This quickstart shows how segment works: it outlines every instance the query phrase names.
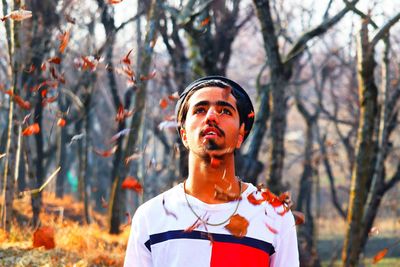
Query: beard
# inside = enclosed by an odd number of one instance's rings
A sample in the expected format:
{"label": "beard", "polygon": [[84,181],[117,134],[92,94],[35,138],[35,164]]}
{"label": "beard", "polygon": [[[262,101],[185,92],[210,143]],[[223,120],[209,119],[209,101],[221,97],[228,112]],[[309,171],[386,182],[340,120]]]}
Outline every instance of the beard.
{"label": "beard", "polygon": [[215,141],[211,139],[212,140],[208,140],[208,141],[205,145],[205,149],[211,151],[219,150],[223,147],[219,145],[215,142]]}

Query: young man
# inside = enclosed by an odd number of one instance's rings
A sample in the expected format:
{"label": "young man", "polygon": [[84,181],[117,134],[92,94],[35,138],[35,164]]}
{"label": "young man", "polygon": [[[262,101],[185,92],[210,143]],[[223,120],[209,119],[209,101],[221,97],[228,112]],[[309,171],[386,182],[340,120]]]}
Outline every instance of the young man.
{"label": "young man", "polygon": [[184,145],[189,151],[189,174],[185,181],[140,206],[134,216],[127,248],[124,267],[213,267],[217,266],[244,267],[272,266],[291,267],[299,266],[296,231],[294,217],[285,204],[267,190],[261,191],[254,186],[243,182],[235,175],[234,150],[240,148],[251,129],[254,119],[254,110],[250,99],[242,87],[228,78],[217,76],[210,76],[198,80],[190,84],[181,95],[176,107],[179,134]]}

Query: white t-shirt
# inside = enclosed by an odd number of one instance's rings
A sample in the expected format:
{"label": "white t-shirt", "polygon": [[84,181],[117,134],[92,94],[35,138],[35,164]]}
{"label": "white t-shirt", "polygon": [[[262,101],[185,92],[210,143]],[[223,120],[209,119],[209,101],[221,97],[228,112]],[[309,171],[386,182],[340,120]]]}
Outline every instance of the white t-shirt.
{"label": "white t-shirt", "polygon": [[[252,205],[247,198],[249,194],[259,194],[253,185],[249,183],[247,188],[243,193],[236,213],[245,218],[249,223],[246,236],[240,238],[234,236],[224,227],[228,222],[220,226],[213,226],[201,224],[192,231],[184,231],[196,222],[197,218],[190,209],[186,201],[182,183],[148,201],[138,208],[132,220],[131,230],[126,253],[124,267],[219,267],[223,266],[236,267],[256,267],[260,266],[283,267],[299,267],[299,262],[295,221],[291,212],[282,213],[283,207],[274,208],[267,201],[259,205]],[[208,223],[217,223],[225,221],[234,211],[237,205],[237,201],[220,204],[207,204],[187,194],[187,198],[194,211],[201,217],[208,218]]]}

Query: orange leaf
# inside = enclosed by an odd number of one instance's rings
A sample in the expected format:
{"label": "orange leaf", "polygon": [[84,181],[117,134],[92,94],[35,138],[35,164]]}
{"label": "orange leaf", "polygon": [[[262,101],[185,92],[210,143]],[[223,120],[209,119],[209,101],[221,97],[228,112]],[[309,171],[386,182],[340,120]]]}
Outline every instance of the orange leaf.
{"label": "orange leaf", "polygon": [[388,248],[384,248],[384,249],[380,251],[374,256],[373,260],[373,264],[375,264],[379,262],[379,261],[385,257],[388,251]]}
{"label": "orange leaf", "polygon": [[305,223],[305,216],[302,212],[296,211],[292,211],[293,216],[294,214],[295,221],[295,225],[300,225]]}
{"label": "orange leaf", "polygon": [[122,183],[121,186],[122,189],[129,189],[134,191],[138,193],[142,193],[143,192],[143,188],[142,186],[135,178],[131,176],[127,176]]}
{"label": "orange leaf", "polygon": [[16,21],[21,21],[32,17],[32,12],[28,10],[22,9],[18,9],[20,10],[15,10],[11,12],[2,18],[0,19],[3,21],[9,18]]}
{"label": "orange leaf", "polygon": [[141,81],[146,81],[151,79],[155,77],[156,73],[156,70],[153,70],[151,73],[146,76],[145,75],[141,75],[140,78]]}
{"label": "orange leaf", "polygon": [[117,4],[122,2],[124,0],[108,0],[108,3],[111,4]]}
{"label": "orange leaf", "polygon": [[124,120],[128,117],[132,116],[134,112],[134,109],[129,111],[124,109],[123,105],[121,103],[120,106],[119,105],[117,113],[115,119],[115,120],[119,122],[119,121],[123,121]]}
{"label": "orange leaf", "polygon": [[251,193],[253,194],[249,194],[247,198],[250,203],[254,205],[259,205],[266,200],[264,198],[258,199],[255,198],[255,193]]}
{"label": "orange leaf", "polygon": [[46,64],[44,61],[41,65],[41,69],[42,71],[46,71],[46,67],[47,69]]}
{"label": "orange leaf", "polygon": [[159,101],[159,106],[163,109],[167,108],[168,104],[168,103],[167,99],[163,98]]}
{"label": "orange leaf", "polygon": [[57,64],[60,64],[61,62],[61,58],[59,57],[53,57],[47,60],[49,63]]}
{"label": "orange leaf", "polygon": [[115,153],[117,149],[117,146],[112,147],[110,150],[103,151],[100,151],[94,148],[93,147],[94,152],[100,156],[104,157],[108,157]]}
{"label": "orange leaf", "polygon": [[231,218],[228,225],[225,226],[226,229],[233,235],[240,238],[246,235],[248,226],[249,226],[249,222],[243,217],[238,214],[236,214],[231,217]]}
{"label": "orange leaf", "polygon": [[203,27],[209,24],[210,20],[210,17],[206,17],[205,19],[201,21],[200,25],[202,26],[200,27]]}
{"label": "orange leaf", "polygon": [[253,110],[252,113],[251,111],[248,115],[248,118],[254,118],[255,116],[255,114]]}
{"label": "orange leaf", "polygon": [[129,58],[130,55],[133,50],[134,49],[131,49],[122,60],[122,62],[128,65],[132,64],[131,63],[130,59]]}
{"label": "orange leaf", "polygon": [[33,247],[39,247],[43,246],[47,249],[51,249],[55,248],[54,231],[55,230],[51,227],[45,226],[39,228],[34,232],[33,237]]}
{"label": "orange leaf", "polygon": [[27,110],[31,109],[31,105],[30,102],[23,100],[20,96],[16,95],[13,96],[15,102],[22,108]]}
{"label": "orange leaf", "polygon": [[60,53],[64,53],[65,49],[68,44],[70,36],[70,32],[69,30],[60,35],[60,38],[61,42],[59,46],[59,49]]}
{"label": "orange leaf", "polygon": [[62,118],[59,118],[57,122],[57,125],[60,127],[64,127],[66,124],[66,120]]}
{"label": "orange leaf", "polygon": [[39,133],[40,131],[40,127],[38,123],[35,123],[31,125],[24,129],[24,131],[22,133],[23,136],[27,136]]}
{"label": "orange leaf", "polygon": [[175,101],[179,99],[179,93],[177,92],[174,93],[168,96],[169,100],[174,101]]}

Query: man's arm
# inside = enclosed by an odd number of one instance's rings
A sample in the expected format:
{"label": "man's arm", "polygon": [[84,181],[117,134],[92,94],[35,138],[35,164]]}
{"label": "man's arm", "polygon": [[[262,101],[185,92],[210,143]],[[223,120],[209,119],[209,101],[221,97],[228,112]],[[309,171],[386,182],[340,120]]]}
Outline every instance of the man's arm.
{"label": "man's arm", "polygon": [[292,213],[290,211],[283,215],[283,220],[282,224],[278,233],[277,243],[275,248],[276,252],[272,255],[271,260],[271,267],[288,267],[286,266],[295,267],[299,267],[299,257],[295,221]]}
{"label": "man's arm", "polygon": [[124,267],[153,267],[151,252],[149,242],[147,248],[146,243],[149,239],[147,228],[147,224],[143,215],[143,209],[139,207],[134,216],[132,220],[132,224],[125,257]]}

